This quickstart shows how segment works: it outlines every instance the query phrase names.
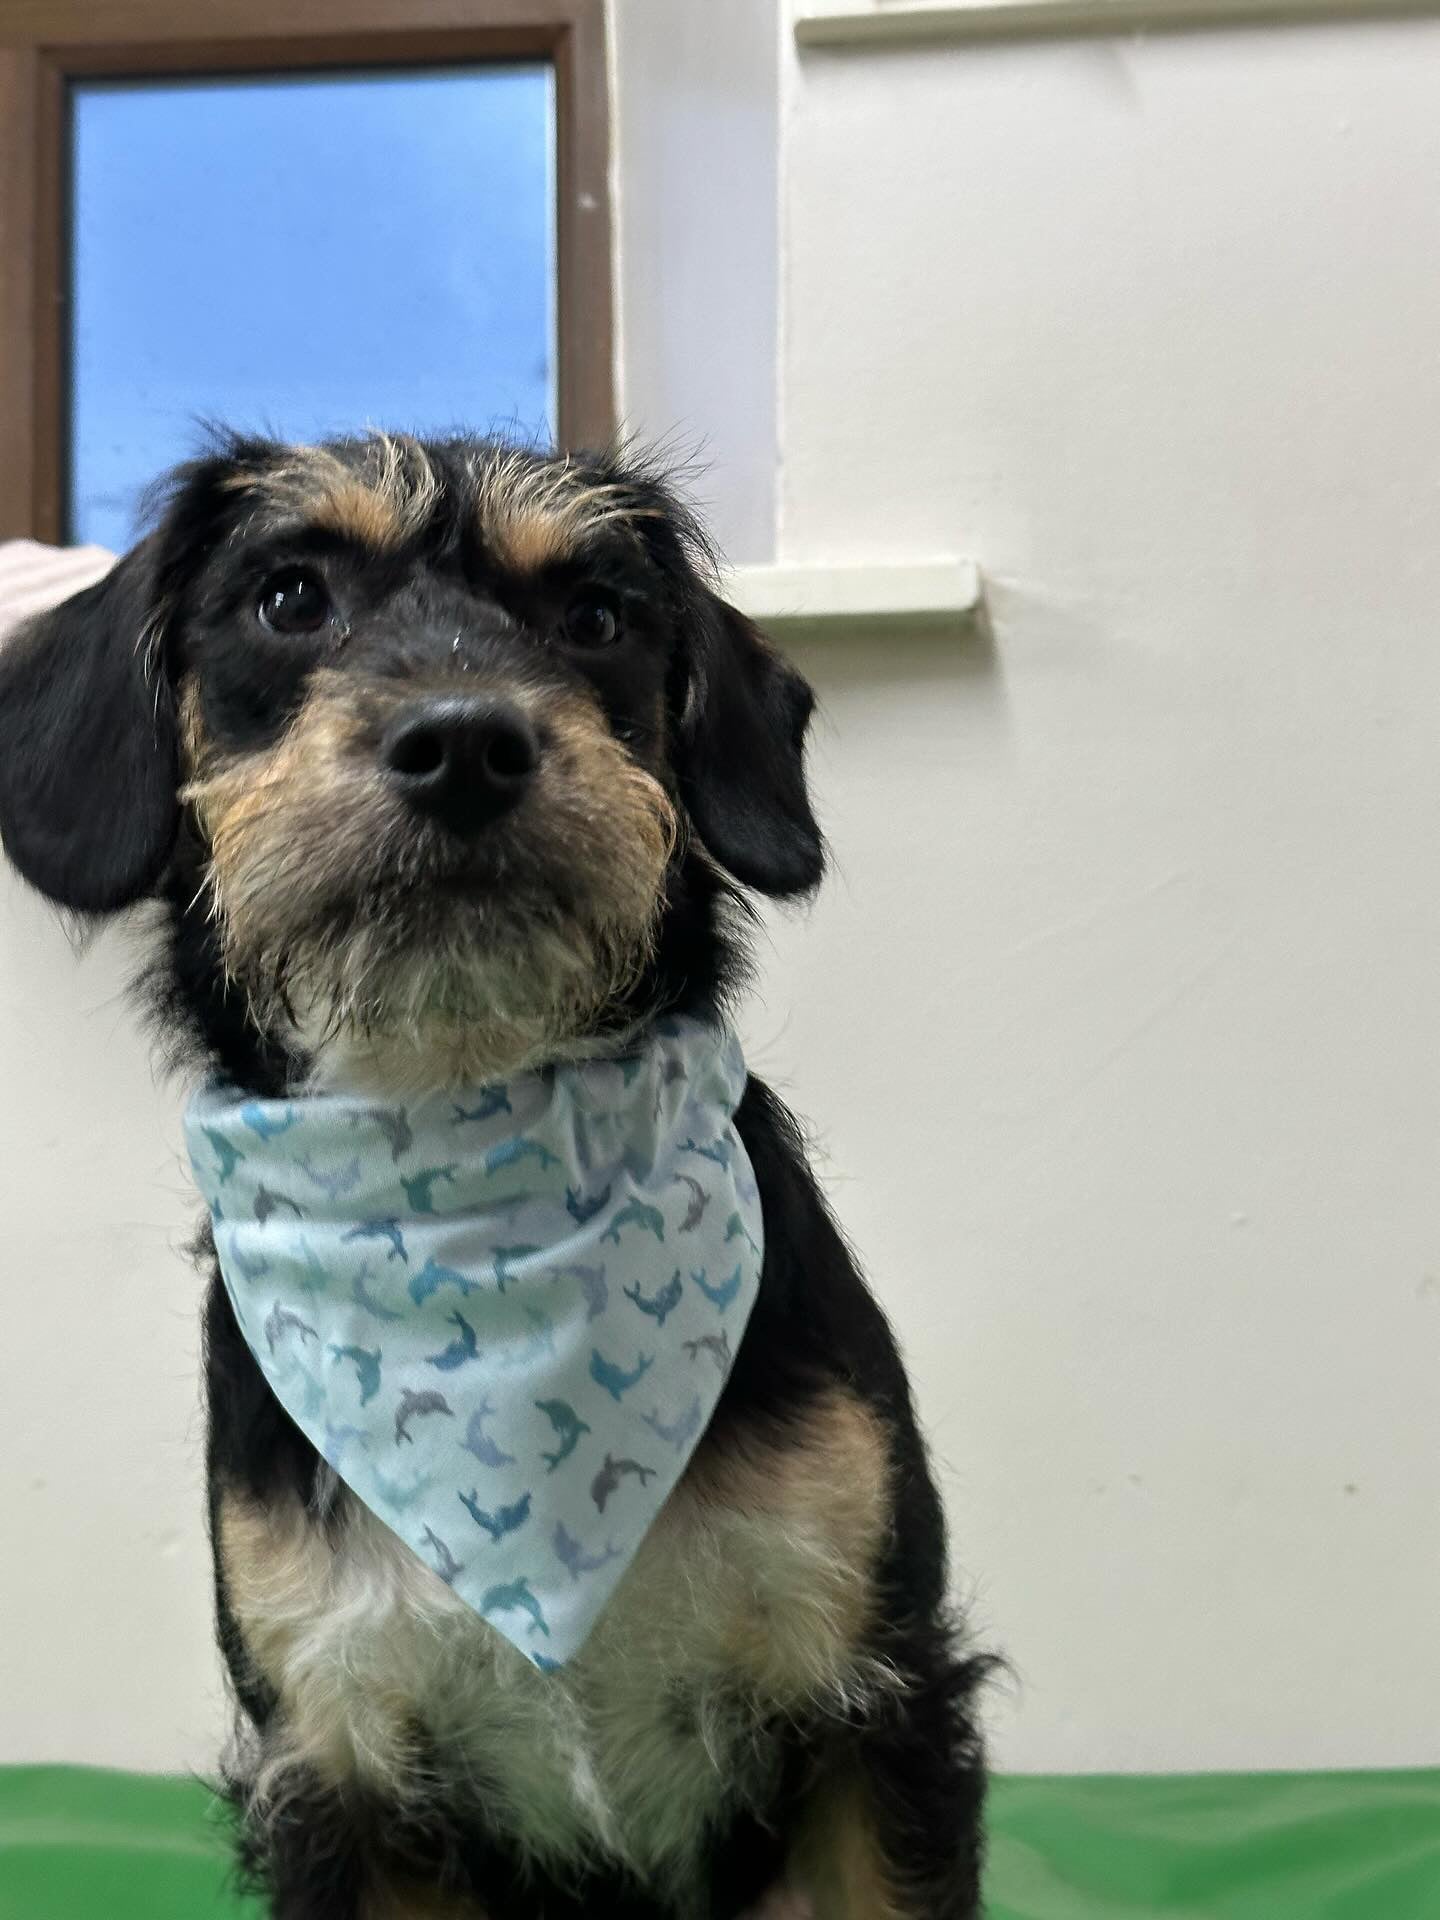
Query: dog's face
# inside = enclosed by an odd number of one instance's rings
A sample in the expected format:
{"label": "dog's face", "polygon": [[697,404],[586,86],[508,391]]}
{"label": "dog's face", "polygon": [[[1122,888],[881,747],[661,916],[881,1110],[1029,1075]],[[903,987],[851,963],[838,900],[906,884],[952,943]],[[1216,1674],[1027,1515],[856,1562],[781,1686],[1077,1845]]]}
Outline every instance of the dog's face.
{"label": "dog's face", "polygon": [[515,1067],[623,1023],[645,969],[683,862],[708,856],[744,884],[778,896],[806,891],[819,877],[822,849],[805,794],[802,755],[810,690],[705,583],[703,543],[663,483],[613,460],[560,460],[486,441],[427,443],[382,437],[309,449],[240,441],[178,474],[161,525],[102,583],[36,623],[0,656],[0,835],[19,870],[50,897],[81,911],[108,911],[181,881],[214,920],[225,971],[261,1032],[312,1053],[332,1040],[424,1057],[455,1079]]}

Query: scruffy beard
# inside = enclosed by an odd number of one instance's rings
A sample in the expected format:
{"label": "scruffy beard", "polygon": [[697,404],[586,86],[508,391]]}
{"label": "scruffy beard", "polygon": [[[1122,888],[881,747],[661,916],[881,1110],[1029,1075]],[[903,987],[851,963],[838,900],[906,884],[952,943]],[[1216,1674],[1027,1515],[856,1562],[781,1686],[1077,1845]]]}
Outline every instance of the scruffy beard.
{"label": "scruffy beard", "polygon": [[553,1060],[614,1048],[641,1015],[628,1004],[653,952],[654,917],[640,933],[570,921],[506,931],[490,943],[457,926],[423,944],[387,939],[385,926],[368,926],[340,941],[298,945],[273,969],[261,999],[250,989],[254,1017],[307,1058],[309,1085],[412,1095],[499,1078]]}
{"label": "scruffy beard", "polygon": [[367,773],[335,748],[348,734],[349,717],[322,710],[304,715],[276,751],[212,766],[184,789],[210,851],[197,903],[207,892],[228,981],[243,996],[256,1029],[306,1060],[312,1081],[410,1093],[466,1084],[615,1044],[636,1020],[635,989],[652,955],[678,828],[676,812],[659,782],[585,719],[553,718],[551,762],[536,801],[503,827],[475,866],[457,866],[453,844],[415,826]]}

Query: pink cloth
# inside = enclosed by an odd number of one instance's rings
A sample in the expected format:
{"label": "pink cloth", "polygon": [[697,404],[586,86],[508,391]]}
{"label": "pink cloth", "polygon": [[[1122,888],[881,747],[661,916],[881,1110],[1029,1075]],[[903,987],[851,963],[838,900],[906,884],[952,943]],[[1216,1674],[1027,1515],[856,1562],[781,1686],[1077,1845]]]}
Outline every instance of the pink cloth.
{"label": "pink cloth", "polygon": [[65,548],[49,546],[30,540],[0,541],[0,642],[21,621],[56,604],[102,578],[115,562],[115,555],[97,546]]}

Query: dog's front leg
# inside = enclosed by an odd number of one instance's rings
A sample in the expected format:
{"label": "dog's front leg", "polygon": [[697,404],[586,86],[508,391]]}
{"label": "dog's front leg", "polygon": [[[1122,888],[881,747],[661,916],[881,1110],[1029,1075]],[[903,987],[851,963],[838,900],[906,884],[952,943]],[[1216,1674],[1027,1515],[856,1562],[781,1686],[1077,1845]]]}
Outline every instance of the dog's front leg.
{"label": "dog's front leg", "polygon": [[979,1913],[978,1799],[961,1776],[945,1779],[943,1763],[923,1792],[924,1807],[915,1805],[915,1780],[876,1772],[863,1755],[840,1766],[818,1784],[805,1811],[785,1887],[776,1891],[754,1920],[975,1920]]}
{"label": "dog's front leg", "polygon": [[[933,1920],[939,1920],[941,1910],[909,1903],[904,1896],[905,1864],[894,1844],[888,1843],[876,1799],[859,1761],[848,1762],[835,1770],[815,1788],[805,1812],[789,1870],[790,1892],[781,1896],[803,1903],[794,1920]],[[792,1920],[782,1907],[774,1920]],[[955,1920],[965,1909],[955,1909]]]}
{"label": "dog's front leg", "polygon": [[394,1883],[375,1887],[371,1892],[369,1905],[362,1909],[362,1920],[488,1920],[485,1911],[471,1900],[414,1886]]}
{"label": "dog's front leg", "polygon": [[771,1889],[764,1899],[742,1916],[742,1920],[816,1920],[814,1903],[808,1894],[797,1890],[792,1886],[779,1885]]}
{"label": "dog's front leg", "polygon": [[252,1809],[243,1819],[242,1863],[246,1880],[266,1897],[269,1920],[489,1920],[483,1906],[470,1897],[427,1884],[379,1855],[387,1836],[387,1823],[377,1806],[362,1809],[309,1773],[292,1775],[283,1798],[265,1816]]}

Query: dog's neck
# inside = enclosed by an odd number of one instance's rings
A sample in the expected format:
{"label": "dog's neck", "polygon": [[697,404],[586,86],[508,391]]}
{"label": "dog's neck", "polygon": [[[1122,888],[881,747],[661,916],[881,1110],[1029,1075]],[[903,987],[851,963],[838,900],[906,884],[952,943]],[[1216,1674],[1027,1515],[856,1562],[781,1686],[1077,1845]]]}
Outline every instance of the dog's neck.
{"label": "dog's neck", "polygon": [[572,1064],[625,1051],[642,1032],[646,1021],[638,1018],[597,1033],[565,1037],[536,1035],[529,1045],[497,1046],[482,1022],[473,1028],[400,1034],[346,1032],[315,1037],[298,1032],[292,1049],[296,1090],[314,1093],[343,1093],[378,1099],[416,1098],[511,1078],[543,1066]]}

